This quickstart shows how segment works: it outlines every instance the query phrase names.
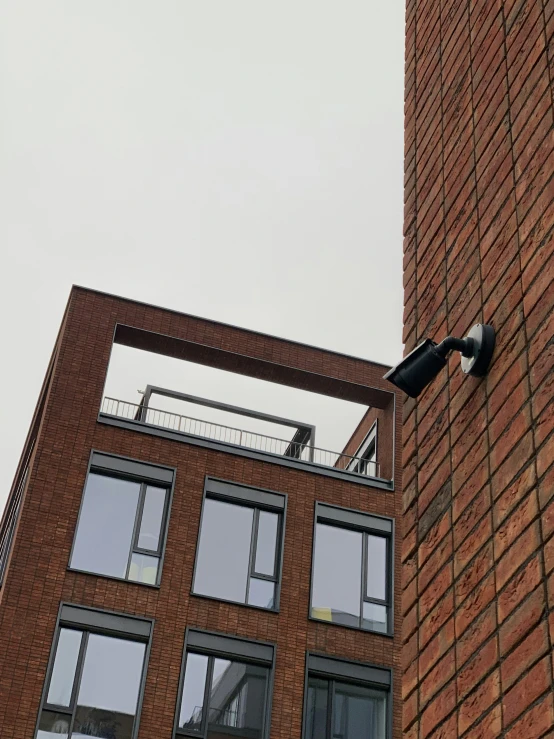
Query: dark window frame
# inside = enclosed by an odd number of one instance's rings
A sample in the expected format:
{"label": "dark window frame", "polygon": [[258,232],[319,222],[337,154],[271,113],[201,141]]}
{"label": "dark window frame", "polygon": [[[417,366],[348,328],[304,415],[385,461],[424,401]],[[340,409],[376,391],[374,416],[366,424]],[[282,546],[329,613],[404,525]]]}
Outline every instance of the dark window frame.
{"label": "dark window frame", "polygon": [[[108,453],[93,449],[90,454],[79,507],[67,569],[69,571],[106,578],[135,585],[156,588],[160,587],[163,566],[165,555],[176,474],[176,467],[152,463],[124,456]],[[71,565],[82,513],[87,482],[91,473],[108,477],[140,483],[140,489],[125,577],[100,573],[75,567]],[[154,552],[138,546],[146,489],[149,486],[166,488],[166,497],[162,519],[158,550]],[[149,583],[128,579],[132,557],[134,553],[157,557],[159,561],[155,583]]]}
{"label": "dark window frame", "polygon": [[[191,596],[222,602],[230,603],[271,613],[279,613],[283,563],[287,505],[288,499],[287,494],[222,479],[206,476],[204,486],[201,513],[199,522],[194,565],[190,592]],[[217,500],[236,505],[240,505],[252,509],[254,513],[253,525],[251,538],[246,597],[248,599],[251,578],[266,580],[275,583],[275,591],[274,604],[272,608],[266,608],[245,602],[227,599],[195,592],[195,584],[201,536],[206,499]],[[255,568],[259,515],[260,510],[278,514],[279,518],[276,545],[275,567],[273,576],[256,573]]]}
{"label": "dark window frame", "polygon": [[[313,530],[312,555],[312,564],[310,574],[310,593],[308,613],[309,620],[326,624],[330,626],[346,628],[387,637],[394,637],[394,560],[395,520],[389,517],[364,512],[321,502],[315,502],[315,508]],[[317,524],[321,523],[343,529],[362,532],[362,559],[360,593],[360,626],[355,626],[338,623],[314,617],[312,613],[313,586],[315,565]],[[368,535],[379,536],[386,539],[387,543],[386,552],[386,596],[384,600],[367,596],[367,545]],[[362,627],[363,603],[372,603],[385,606],[387,610],[387,631],[380,631]]]}
{"label": "dark window frame", "polygon": [[[351,462],[347,465],[346,470],[364,474],[370,477],[378,477],[377,473],[378,433],[378,419],[376,419],[371,426],[368,432],[354,454]],[[369,460],[369,451],[373,452],[375,459],[374,461]],[[371,469],[370,465],[375,465],[372,472],[368,471],[368,467]],[[365,470],[361,471],[362,464],[365,466]]]}
{"label": "dark window frame", "polygon": [[185,737],[196,737],[196,739],[205,739],[208,728],[208,724],[204,717],[202,723],[202,729],[198,732],[180,729],[178,723],[183,693],[187,653],[193,653],[209,657],[204,702],[207,712],[209,707],[206,701],[209,692],[213,670],[213,661],[218,658],[241,661],[250,664],[258,665],[267,667],[269,671],[265,696],[264,725],[262,731],[262,739],[269,739],[270,733],[276,651],[275,643],[258,641],[217,632],[213,632],[188,626],[185,631],[185,636],[174,720],[172,739],[181,739]]}
{"label": "dark window frame", "polygon": [[386,714],[387,718],[386,739],[392,739],[393,731],[393,671],[391,667],[369,663],[364,663],[348,659],[306,651],[302,724],[302,739],[307,739],[306,732],[308,689],[310,676],[329,681],[329,688],[330,708],[328,718],[328,732],[331,737],[330,728],[332,724],[334,706],[332,700],[336,683],[371,688],[382,691],[386,698]]}
{"label": "dark window frame", "polygon": [[[139,729],[155,620],[148,617],[131,616],[127,614],[91,607],[73,604],[62,601],[58,610],[43,687],[34,733],[36,739],[43,710],[62,713],[70,717],[70,734],[75,720],[76,703],[82,675],[85,655],[90,634],[97,634],[145,644],[144,659],[137,700],[137,706],[133,726],[132,739],[137,739]],[[69,706],[58,706],[47,702],[57,649],[62,628],[77,630],[83,632],[77,661]]]}

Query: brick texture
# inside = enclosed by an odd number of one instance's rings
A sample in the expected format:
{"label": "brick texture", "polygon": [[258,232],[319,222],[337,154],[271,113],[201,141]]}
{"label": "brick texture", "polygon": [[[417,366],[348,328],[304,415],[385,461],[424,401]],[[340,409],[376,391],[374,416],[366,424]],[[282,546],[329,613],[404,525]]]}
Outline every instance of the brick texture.
{"label": "brick texture", "polygon": [[463,376],[457,355],[419,398],[404,403],[404,552],[410,565],[402,570],[406,607],[405,634],[414,656],[404,664],[404,726],[409,737],[554,737],[552,642],[554,635],[554,312],[554,83],[554,3],[550,0],[406,0],[404,291],[404,340],[407,353],[426,337],[441,341],[448,333],[463,337],[475,322],[493,324],[498,343],[488,377],[481,381]]}
{"label": "brick texture", "polygon": [[[97,421],[115,325],[119,324],[192,342],[207,365],[214,350],[226,350],[245,365],[259,359],[271,367],[272,379],[279,381],[286,369],[300,387],[307,377],[339,383],[345,393],[348,386],[388,391],[379,365],[74,287],[58,341],[50,384],[46,386],[44,410],[33,421],[38,436],[18,528],[0,598],[0,736],[4,739],[32,739],[60,601],[155,618],[155,625],[138,739],[171,738],[186,626],[192,626],[276,643],[276,663],[270,736],[274,739],[300,737],[303,703],[306,650],[387,666],[393,669],[393,738],[401,738],[401,535],[395,538],[395,638],[308,620],[314,508],[317,500],[402,519],[401,459],[394,462],[396,490],[391,492],[339,479],[110,426]],[[176,467],[176,480],[160,589],[68,571],[68,564],[89,457],[92,449]],[[280,614],[271,613],[190,595],[204,481],[206,474],[288,494]],[[402,404],[390,401],[391,412],[396,408],[396,448],[400,450]]]}

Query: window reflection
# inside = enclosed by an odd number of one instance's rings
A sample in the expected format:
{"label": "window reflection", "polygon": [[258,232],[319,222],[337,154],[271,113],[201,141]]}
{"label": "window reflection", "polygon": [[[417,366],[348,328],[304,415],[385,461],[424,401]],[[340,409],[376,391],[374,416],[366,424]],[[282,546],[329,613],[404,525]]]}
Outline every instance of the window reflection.
{"label": "window reflection", "polygon": [[60,706],[69,706],[71,699],[74,680],[83,632],[62,628],[60,632],[47,699],[48,704]]}
{"label": "window reflection", "polygon": [[140,484],[107,476],[90,473],[86,484],[71,563],[71,567],[90,572],[124,578],[126,575],[140,491]]}
{"label": "window reflection", "polygon": [[255,569],[256,573],[270,576],[274,574],[275,566],[276,550],[278,530],[278,523],[279,519],[277,514],[265,511],[260,511],[259,516],[257,542],[255,562]]}
{"label": "window reflection", "polygon": [[159,548],[165,503],[166,492],[163,488],[147,486],[145,496],[138,542],[138,547],[150,551],[157,552]]}
{"label": "window reflection", "polygon": [[[262,739],[264,723],[269,668],[234,660],[189,653],[187,655],[178,727],[186,733],[197,732],[209,739],[226,739],[231,737],[249,739]],[[206,678],[211,675],[206,706],[205,691]]]}
{"label": "window reflection", "polygon": [[204,501],[193,589],[194,593],[234,602],[245,603],[259,607],[271,609],[275,608],[277,577],[277,559],[280,518],[279,514],[244,505],[208,498]]}
{"label": "window reflection", "polygon": [[73,737],[84,736],[100,737],[104,739],[131,739],[139,693],[145,650],[145,644],[96,634],[90,634],[85,657],[76,710]]}
{"label": "window reflection", "polygon": [[196,593],[234,601],[245,602],[248,576],[254,509],[215,500],[205,499],[194,587]]}
{"label": "window reflection", "polygon": [[251,578],[250,581],[248,597],[248,604],[255,605],[264,608],[274,608],[275,587],[275,583],[267,580],[262,580],[255,578]]}
{"label": "window reflection", "polygon": [[201,730],[208,665],[208,656],[189,653],[186,660],[185,675],[179,720],[179,727],[195,731]]}
{"label": "window reflection", "polygon": [[70,717],[64,714],[48,711],[43,711],[39,723],[39,729],[37,735],[37,739],[68,739],[70,724]]}
{"label": "window reflection", "polygon": [[306,729],[306,739],[386,739],[387,716],[386,712],[387,696],[384,692],[370,688],[317,678],[309,676],[305,721]]}
{"label": "window reflection", "polygon": [[388,618],[387,607],[379,604],[364,602],[363,607],[363,627],[367,629],[385,633],[388,631]]}
{"label": "window reflection", "polygon": [[319,620],[328,621],[340,625],[388,633],[389,629],[389,609],[388,594],[389,542],[387,537],[317,521],[316,525],[312,588],[311,616]]}
{"label": "window reflection", "polygon": [[158,576],[164,520],[168,493],[167,489],[107,475],[90,472],[87,479],[70,564],[71,568],[92,573],[131,580],[137,582],[154,585],[158,582]]}
{"label": "window reflection", "polygon": [[386,600],[386,569],[387,547],[387,540],[383,537],[367,535],[367,596],[372,598]]}
{"label": "window reflection", "polygon": [[329,686],[327,681],[310,678],[308,687],[306,711],[306,739],[326,739],[327,723],[328,700]]}
{"label": "window reflection", "polygon": [[[264,719],[265,700],[268,669],[235,661],[214,659],[214,670],[209,702],[208,738],[221,739],[228,737],[244,737],[254,739],[261,739]],[[234,730],[226,732],[226,728]]]}
{"label": "window reflection", "polygon": [[[132,739],[146,648],[145,643],[119,638],[61,628],[45,707],[41,714],[37,738],[42,739],[67,736],[73,720],[71,739],[79,739],[83,737],[95,737],[99,739]],[[73,695],[73,684],[79,685],[77,696]],[[66,706],[66,711],[56,708]]]}
{"label": "window reflection", "polygon": [[336,728],[334,736],[338,739],[359,739],[363,737],[370,739],[385,739],[385,712],[386,698],[377,691],[336,683],[334,699],[334,707],[339,717],[339,722]]}
{"label": "window reflection", "polygon": [[159,561],[158,558],[136,552],[132,554],[130,567],[129,570],[129,579],[135,581],[154,585],[157,580],[157,574]]}
{"label": "window reflection", "polygon": [[316,618],[339,624],[358,627],[360,625],[362,554],[362,533],[318,523],[316,530],[316,541],[313,580],[312,615]]}

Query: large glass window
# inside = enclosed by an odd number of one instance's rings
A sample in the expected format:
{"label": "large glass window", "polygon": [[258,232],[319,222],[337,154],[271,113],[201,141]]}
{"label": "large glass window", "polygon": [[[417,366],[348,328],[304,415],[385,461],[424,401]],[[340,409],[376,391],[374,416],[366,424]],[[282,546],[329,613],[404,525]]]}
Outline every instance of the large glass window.
{"label": "large glass window", "polygon": [[[246,651],[250,652],[249,658],[244,657],[240,641],[238,648],[240,655],[236,655],[231,652],[238,647],[235,639],[202,633],[200,637],[204,650],[200,653],[194,645],[194,638],[187,646],[175,727],[175,736],[196,736],[205,739],[229,739],[233,738],[264,739],[268,734],[268,723],[267,710],[270,672],[272,667],[272,648],[260,644],[260,654],[256,654],[256,644],[248,643]],[[210,655],[210,639],[218,653]],[[229,654],[222,653],[222,648],[231,650]]]}
{"label": "large glass window", "polygon": [[392,521],[319,504],[317,511],[314,552],[311,609],[312,618],[331,622],[336,624],[386,633],[391,631],[391,548]]}
{"label": "large glass window", "polygon": [[[103,739],[134,739],[137,719],[139,694],[144,670],[146,647],[146,639],[137,640],[135,635],[118,636],[62,624],[58,632],[58,637],[46,690],[44,702],[38,724],[37,739],[80,739],[84,737],[97,737]],[[91,621],[99,622],[95,611]],[[119,617],[120,623],[125,621],[125,617]],[[113,618],[107,614],[106,619]]]}
{"label": "large glass window", "polygon": [[[235,486],[226,485],[226,496],[215,494],[208,489],[203,508],[193,588],[194,594],[271,609],[277,608],[284,497],[270,493],[267,500],[262,491],[239,488],[244,494],[240,498],[231,496]],[[212,480],[211,487],[217,484]]]}
{"label": "large glass window", "polygon": [[[72,569],[154,585],[158,583],[169,497],[169,487],[139,478],[110,474],[108,470],[96,470],[92,468],[86,482],[70,564]],[[140,475],[141,469],[152,467],[132,462],[132,471]]]}
{"label": "large glass window", "polygon": [[309,676],[306,703],[305,730],[304,739],[386,739],[387,717],[387,693],[382,690],[355,684]]}

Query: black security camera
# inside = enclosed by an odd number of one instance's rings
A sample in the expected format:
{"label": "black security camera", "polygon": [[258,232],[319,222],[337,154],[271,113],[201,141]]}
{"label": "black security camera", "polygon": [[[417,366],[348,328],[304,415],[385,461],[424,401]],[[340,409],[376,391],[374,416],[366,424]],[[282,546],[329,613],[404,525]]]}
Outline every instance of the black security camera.
{"label": "black security camera", "polygon": [[423,390],[439,373],[446,366],[447,356],[450,351],[456,350],[461,353],[461,364],[463,373],[478,377],[486,375],[490,364],[495,345],[495,331],[491,325],[477,324],[471,330],[466,338],[462,339],[448,337],[438,345],[430,339],[425,340],[404,358],[401,362],[386,373],[383,377],[415,399]]}

